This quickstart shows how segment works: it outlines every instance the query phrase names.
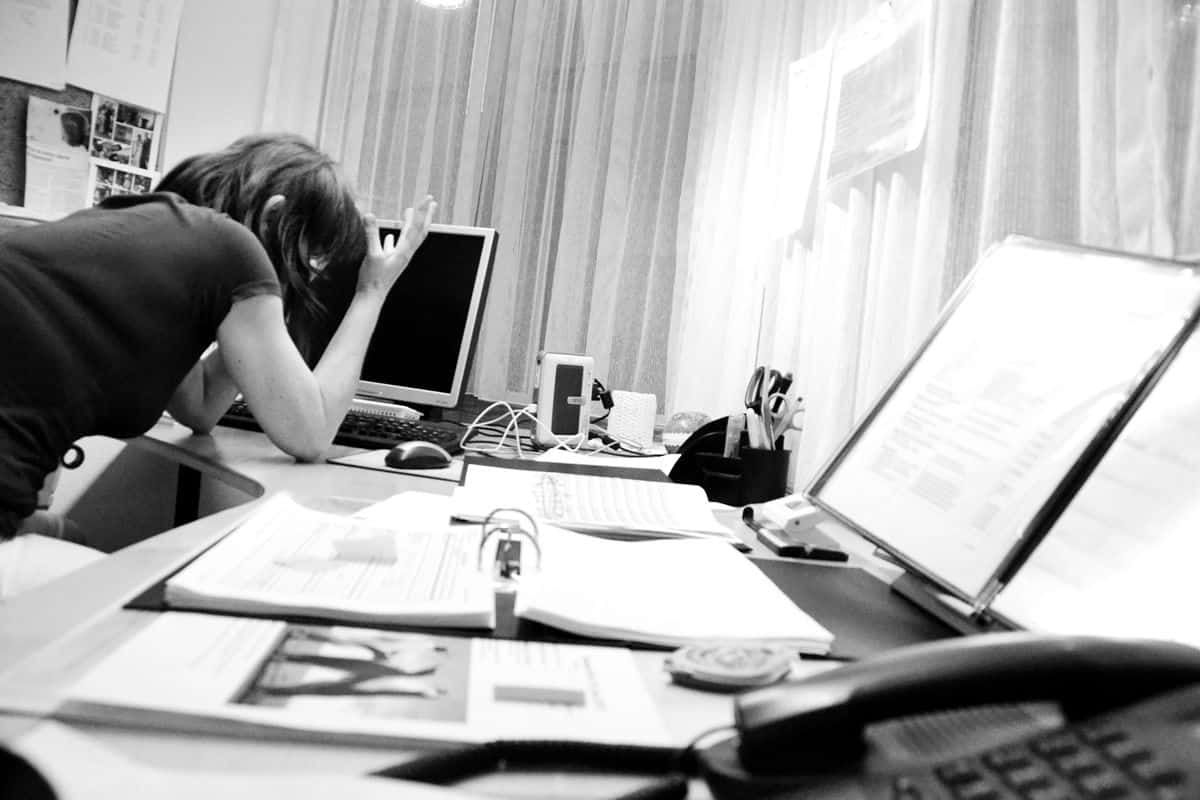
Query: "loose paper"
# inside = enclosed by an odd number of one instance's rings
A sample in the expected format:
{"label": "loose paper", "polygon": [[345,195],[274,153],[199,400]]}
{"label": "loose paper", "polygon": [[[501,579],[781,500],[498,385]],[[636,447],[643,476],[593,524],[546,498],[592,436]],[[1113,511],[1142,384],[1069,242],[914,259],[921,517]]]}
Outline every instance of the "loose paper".
{"label": "loose paper", "polygon": [[927,119],[931,84],[933,17],[931,0],[895,0],[884,4],[838,41],[832,69],[832,129],[826,178],[831,181],[857,174],[916,148],[923,137]]}
{"label": "loose paper", "polygon": [[92,117],[93,123],[89,148],[92,158],[92,167],[89,177],[89,194],[94,205],[112,195],[146,193],[151,191],[159,176],[155,169],[162,125],[162,116],[148,109],[120,102],[112,98],[96,95],[93,100]]}
{"label": "loose paper", "polygon": [[68,0],[0,0],[0,76],[59,90],[65,88],[68,21]]}
{"label": "loose paper", "polygon": [[183,0],[79,0],[67,58],[67,80],[72,84],[159,112],[166,110]]}
{"label": "loose paper", "polygon": [[90,109],[73,107],[37,97],[29,97],[26,133],[26,154],[25,207],[36,215],[53,220],[87,206],[87,187],[90,164],[88,152],[88,132],[90,125]]}

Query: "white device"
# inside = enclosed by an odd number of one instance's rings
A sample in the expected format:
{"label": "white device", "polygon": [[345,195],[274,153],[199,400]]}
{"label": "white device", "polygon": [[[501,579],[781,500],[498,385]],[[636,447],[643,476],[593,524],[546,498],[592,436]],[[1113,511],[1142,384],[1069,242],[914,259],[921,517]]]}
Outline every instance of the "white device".
{"label": "white device", "polygon": [[553,447],[561,444],[578,445],[588,436],[594,360],[591,356],[544,352],[537,357],[540,367],[538,385],[536,391],[537,422],[533,437],[540,446]]}
{"label": "white device", "polygon": [[762,503],[759,507],[759,515],[774,524],[779,529],[790,534],[796,534],[809,529],[816,525],[823,518],[821,510],[812,504],[801,494],[797,493]]}

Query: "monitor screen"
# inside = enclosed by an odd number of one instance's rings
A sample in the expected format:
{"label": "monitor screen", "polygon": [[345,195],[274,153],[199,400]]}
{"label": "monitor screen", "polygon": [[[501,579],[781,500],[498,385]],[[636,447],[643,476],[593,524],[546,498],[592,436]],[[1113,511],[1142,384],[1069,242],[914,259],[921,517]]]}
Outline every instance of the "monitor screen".
{"label": "monitor screen", "polygon": [[1190,267],[1150,258],[1014,238],[990,250],[970,274],[924,343],[806,491],[814,502],[881,547],[911,571],[966,601],[984,602],[1015,554],[1045,531],[1044,516],[1062,509],[1067,476],[1084,477],[1094,464],[1093,452],[1121,423],[1138,387],[1182,336],[1200,298],[1200,280]]}
{"label": "monitor screen", "polygon": [[[480,323],[498,236],[495,229],[442,224],[436,223],[391,291],[384,305],[366,355],[358,389],[359,397],[392,401],[415,407],[454,408],[460,401]],[[381,238],[399,235],[400,222],[379,220]]]}

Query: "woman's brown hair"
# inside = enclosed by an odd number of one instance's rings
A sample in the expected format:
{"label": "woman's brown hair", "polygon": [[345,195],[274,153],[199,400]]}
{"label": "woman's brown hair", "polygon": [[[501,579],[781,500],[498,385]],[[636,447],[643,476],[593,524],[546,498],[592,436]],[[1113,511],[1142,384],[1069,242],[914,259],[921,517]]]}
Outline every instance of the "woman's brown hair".
{"label": "woman's brown hair", "polygon": [[[259,134],[240,138],[224,150],[193,156],[179,163],[161,179],[155,190],[176,193],[189,202],[223,212],[252,231],[264,247],[280,279],[289,327],[301,350],[309,356],[317,343],[308,340],[313,325],[324,309],[314,282],[320,272],[328,273],[322,282],[348,270],[356,272],[366,252],[365,230],[353,191],[335,162],[303,137],[290,134]],[[275,208],[268,201],[280,194],[285,200]]]}

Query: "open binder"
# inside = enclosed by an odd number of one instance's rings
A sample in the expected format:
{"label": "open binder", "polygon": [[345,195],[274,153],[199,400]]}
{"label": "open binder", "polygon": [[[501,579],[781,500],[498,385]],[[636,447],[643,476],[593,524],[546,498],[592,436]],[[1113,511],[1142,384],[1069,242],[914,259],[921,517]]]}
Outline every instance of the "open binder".
{"label": "open binder", "polygon": [[306,508],[282,492],[265,499],[232,531],[130,605],[140,608],[170,609],[393,629],[457,630],[487,637],[549,639],[528,623],[594,641],[672,648],[708,639],[768,641],[814,655],[828,654],[834,635],[796,605],[768,576],[722,541],[686,539],[621,542],[577,533],[542,522],[515,508],[498,508],[479,524],[450,524],[450,498],[408,491],[377,505],[370,516],[345,517]]}
{"label": "open binder", "polygon": [[[1200,425],[1200,408],[1184,376],[1200,363],[1199,344],[1188,344],[1200,315],[1200,274],[1192,264],[1011,236],[984,255],[945,309],[931,333],[804,491],[812,502],[878,546],[929,589],[951,599],[969,622],[1073,632],[1114,633],[1107,621],[1064,612],[1050,622],[1043,613],[1055,603],[1078,606],[1112,592],[1094,583],[1095,574],[1065,575],[1070,566],[1059,541],[1065,529],[1075,531],[1077,555],[1089,546],[1078,540],[1086,511],[1075,501],[1091,499],[1094,514],[1097,482],[1118,483],[1123,470],[1138,472],[1137,446],[1169,446],[1172,426]],[[1168,497],[1181,509],[1190,508],[1200,461],[1173,464],[1163,456],[1157,472],[1178,482],[1141,503],[1144,511]],[[1162,533],[1128,523],[1123,531],[1126,553]],[[1112,607],[1139,608],[1136,599],[1113,598]]]}

